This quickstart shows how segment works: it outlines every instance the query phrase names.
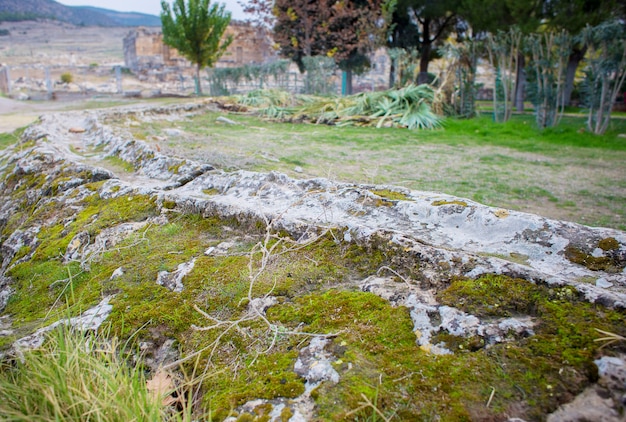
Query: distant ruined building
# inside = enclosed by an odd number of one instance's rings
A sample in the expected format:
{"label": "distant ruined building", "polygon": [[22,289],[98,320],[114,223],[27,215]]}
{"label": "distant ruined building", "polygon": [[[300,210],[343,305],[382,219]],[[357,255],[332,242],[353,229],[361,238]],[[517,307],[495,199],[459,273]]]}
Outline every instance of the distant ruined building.
{"label": "distant ruined building", "polygon": [[[179,54],[177,50],[163,43],[163,36],[160,28],[152,28],[140,27],[129,32],[123,40],[123,46],[125,66],[135,72],[148,69],[153,69],[165,67],[191,67],[191,63]],[[225,36],[232,35],[234,40],[217,63],[215,67],[237,67],[246,64],[260,64],[277,59],[276,53],[272,47],[273,41],[268,31],[243,22],[232,21],[225,31]]]}

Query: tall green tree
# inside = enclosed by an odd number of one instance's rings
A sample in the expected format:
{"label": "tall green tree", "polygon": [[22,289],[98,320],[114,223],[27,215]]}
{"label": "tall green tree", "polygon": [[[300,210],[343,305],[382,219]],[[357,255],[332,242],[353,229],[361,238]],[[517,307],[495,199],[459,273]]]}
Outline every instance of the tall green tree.
{"label": "tall green tree", "polygon": [[[489,32],[491,39],[499,33],[506,33],[514,26],[519,30],[521,35],[527,35],[536,31],[544,18],[545,4],[548,0],[460,0],[461,4],[458,12],[464,25],[469,37],[476,38],[484,37]],[[524,110],[524,95],[526,88],[526,57],[521,48],[514,48],[518,57],[514,58],[516,68],[512,70],[515,77],[512,94],[507,100],[513,104],[519,112]],[[503,81],[507,77],[501,74]]]}
{"label": "tall green tree", "polygon": [[626,80],[626,25],[623,20],[608,21],[594,27],[588,26],[582,30],[583,41],[589,48],[589,57],[587,61],[586,75],[582,90],[585,104],[588,109],[588,129],[595,134],[603,134],[609,126],[613,105]]}
{"label": "tall green tree", "polygon": [[[622,0],[552,0],[546,1],[545,14],[545,21],[548,27],[556,31],[566,30],[574,36],[579,35],[587,25],[594,27],[608,20],[625,18],[626,3]],[[570,105],[576,71],[585,57],[588,47],[584,42],[574,43],[569,55],[566,78],[565,95],[565,105]]]}
{"label": "tall green tree", "polygon": [[225,5],[217,3],[212,5],[210,0],[175,0],[172,11],[168,2],[161,0],[162,9],[161,14],[163,37],[164,43],[177,49],[179,53],[196,65],[196,90],[198,94],[202,93],[200,81],[200,69],[213,66],[225,51],[232,41],[232,36],[223,39],[224,33],[231,19],[231,14],[225,10]]}

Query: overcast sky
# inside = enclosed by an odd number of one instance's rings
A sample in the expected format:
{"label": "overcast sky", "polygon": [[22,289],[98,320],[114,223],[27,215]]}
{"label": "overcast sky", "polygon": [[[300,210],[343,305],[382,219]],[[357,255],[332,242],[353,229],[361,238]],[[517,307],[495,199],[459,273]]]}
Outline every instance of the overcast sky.
{"label": "overcast sky", "polygon": [[[93,6],[112,10],[128,12],[129,11],[145,13],[159,16],[161,9],[160,0],[56,0],[57,2],[71,6]],[[242,20],[246,18],[236,0],[218,0],[217,2],[226,3],[226,9],[231,11],[233,19]],[[211,3],[216,1],[212,0]]]}

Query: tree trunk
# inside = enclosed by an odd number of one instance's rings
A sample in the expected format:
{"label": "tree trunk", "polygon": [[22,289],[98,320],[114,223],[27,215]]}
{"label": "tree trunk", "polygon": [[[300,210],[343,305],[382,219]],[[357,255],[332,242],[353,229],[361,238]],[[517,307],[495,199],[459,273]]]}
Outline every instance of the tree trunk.
{"label": "tree trunk", "polygon": [[576,48],[573,49],[569,57],[566,73],[565,87],[564,96],[564,100],[563,105],[567,106],[571,105],[571,98],[574,87],[574,82],[576,71],[580,63],[583,59],[586,53],[587,48],[585,46],[580,49]]}
{"label": "tree trunk", "polygon": [[202,89],[200,79],[200,64],[197,64],[196,69],[196,76],[195,74],[196,82],[195,80],[196,86],[196,95],[201,96],[202,94]]}
{"label": "tree trunk", "polygon": [[515,94],[514,101],[515,107],[518,112],[524,112],[524,98],[526,82],[525,61],[524,55],[521,52],[518,57],[518,62],[516,71]]}
{"label": "tree trunk", "polygon": [[395,61],[395,59],[391,58],[389,76],[389,89],[390,89],[394,88],[396,76]]}
{"label": "tree trunk", "polygon": [[343,91],[344,96],[345,95],[352,95],[353,93],[352,78],[352,70],[348,69],[343,71],[345,76],[345,81],[344,79],[345,85]]}
{"label": "tree trunk", "polygon": [[430,38],[430,19],[426,18],[423,23],[422,33],[422,47],[419,66],[419,73],[417,79],[417,85],[429,83],[428,73],[428,69],[430,58],[431,51],[432,47],[432,42]]}

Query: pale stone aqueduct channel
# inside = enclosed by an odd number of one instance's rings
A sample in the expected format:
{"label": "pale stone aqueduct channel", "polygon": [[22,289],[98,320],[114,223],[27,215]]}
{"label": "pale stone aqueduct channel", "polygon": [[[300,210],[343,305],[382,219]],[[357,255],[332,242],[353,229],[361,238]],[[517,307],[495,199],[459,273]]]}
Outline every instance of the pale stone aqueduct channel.
{"label": "pale stone aqueduct channel", "polygon": [[[489,207],[469,200],[440,193],[413,191],[392,186],[379,186],[333,182],[324,178],[297,180],[275,172],[265,174],[246,171],[225,172],[205,164],[164,155],[120,129],[107,124],[107,119],[121,115],[132,116],[136,119],[183,119],[208,107],[205,102],[167,107],[138,106],[101,111],[80,111],[44,115],[26,130],[20,143],[1,152],[2,171],[14,176],[43,173],[53,177],[61,172],[75,174],[57,189],[56,198],[70,204],[82,195],[81,185],[96,180],[106,181],[97,193],[104,198],[116,198],[133,192],[156,196],[158,204],[173,203],[178,211],[252,222],[265,222],[301,240],[332,227],[338,242],[387,242],[401,248],[407,256],[420,262],[418,274],[406,283],[391,283],[392,274],[384,271],[363,280],[360,287],[409,308],[415,327],[423,335],[415,341],[437,353],[447,353],[444,348],[429,343],[430,334],[442,328],[459,333],[481,333],[496,342],[502,333],[512,329],[520,333],[532,333],[532,324],[521,318],[487,322],[436,302],[431,291],[454,276],[478,277],[483,274],[503,274],[549,285],[571,285],[589,301],[619,309],[626,309],[626,233],[613,229],[593,228],[525,213]],[[4,276],[21,246],[36,243],[38,227],[21,227],[4,240],[2,247],[2,277],[0,281],[0,310],[4,308],[13,291],[12,280]],[[106,238],[73,240],[66,254],[77,256],[98,253],[98,241],[109,247],[134,230],[133,226],[126,226]],[[607,258],[621,265],[621,272],[592,269],[573,262],[570,255],[573,250],[598,258]],[[178,273],[165,274],[160,283],[175,291],[184,288],[185,276],[193,262],[180,262]],[[112,306],[105,300],[72,323],[82,325],[88,318],[92,327],[106,318]],[[134,165],[135,172],[116,174],[101,167],[106,156],[114,156]],[[5,195],[0,206],[0,221],[5,225],[19,205],[7,194],[5,181]],[[39,342],[38,337],[28,336],[14,343],[16,347]],[[375,193],[384,190],[397,193],[403,199],[390,199]],[[609,248],[599,247],[603,239],[613,239],[616,244]],[[439,326],[427,316],[434,311],[440,314]],[[328,372],[315,381],[332,380],[335,374]],[[317,359],[318,363],[325,360],[322,343]],[[303,402],[299,412],[304,415],[311,405]],[[91,179],[81,178],[86,170]]]}

